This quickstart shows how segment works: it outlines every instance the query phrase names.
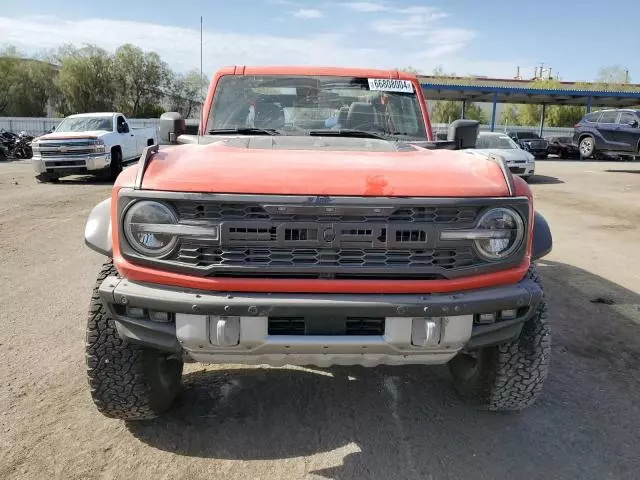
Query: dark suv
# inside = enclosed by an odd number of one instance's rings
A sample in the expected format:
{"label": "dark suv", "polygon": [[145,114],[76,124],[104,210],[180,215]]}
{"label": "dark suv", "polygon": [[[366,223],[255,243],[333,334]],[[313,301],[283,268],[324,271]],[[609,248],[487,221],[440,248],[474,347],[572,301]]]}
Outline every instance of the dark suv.
{"label": "dark suv", "polygon": [[508,133],[508,136],[514,140],[521,148],[530,152],[535,158],[540,159],[548,158],[548,142],[537,134],[531,131],[514,131]]}
{"label": "dark suv", "polygon": [[582,158],[587,159],[595,156],[599,153],[613,153],[632,156],[639,155],[640,141],[640,111],[628,109],[611,109],[588,113],[575,127],[573,141],[578,147]]}

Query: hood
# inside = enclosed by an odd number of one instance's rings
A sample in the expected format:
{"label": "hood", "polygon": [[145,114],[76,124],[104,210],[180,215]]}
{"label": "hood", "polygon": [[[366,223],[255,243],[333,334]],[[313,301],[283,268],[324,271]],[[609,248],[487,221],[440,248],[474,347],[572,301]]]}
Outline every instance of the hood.
{"label": "hood", "polygon": [[72,139],[93,138],[97,138],[109,132],[104,130],[96,130],[94,131],[72,132],[54,132],[40,136],[38,140],[51,140]]}
{"label": "hood", "polygon": [[486,155],[494,154],[503,157],[507,162],[514,161],[524,161],[522,160],[530,161],[534,159],[533,155],[525,150],[517,148],[519,149],[473,149],[474,152]]}
{"label": "hood", "polygon": [[[359,196],[499,197],[509,195],[506,181],[499,166],[485,158],[449,150],[428,150],[403,144],[371,139],[329,139],[325,137],[305,137],[304,144],[299,139],[289,140],[285,137],[263,137],[253,145],[251,140],[245,139],[216,141],[207,145],[182,145],[160,149],[150,162],[144,176],[142,188],[154,190],[213,193]],[[345,140],[355,140],[350,145],[361,145],[359,149],[342,147],[336,151],[335,144],[343,144]]]}

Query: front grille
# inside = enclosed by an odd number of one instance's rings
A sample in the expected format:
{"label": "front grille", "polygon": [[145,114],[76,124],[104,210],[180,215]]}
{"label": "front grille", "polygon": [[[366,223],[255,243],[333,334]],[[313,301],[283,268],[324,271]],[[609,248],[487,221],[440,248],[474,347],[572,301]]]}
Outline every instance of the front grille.
{"label": "front grille", "polygon": [[[158,197],[172,205],[181,223],[192,226],[191,231],[204,231],[203,236],[182,236],[176,249],[166,256],[158,259],[142,258],[123,241],[121,245],[124,255],[133,260],[168,270],[205,277],[314,279],[407,280],[448,279],[500,270],[521,261],[525,244],[506,262],[490,262],[477,255],[473,240],[441,240],[441,231],[473,228],[480,215],[488,208],[499,205],[508,205],[516,208],[528,224],[528,205],[526,199],[430,199],[277,196],[260,195],[168,194],[158,193]],[[217,239],[205,233],[217,230]]]}
{"label": "front grille", "polygon": [[526,169],[521,167],[509,167],[510,171],[515,174],[521,174],[525,173]]}
{"label": "front grille", "polygon": [[41,149],[39,154],[44,158],[56,157],[65,156],[86,156],[91,154],[95,152],[95,150],[89,149],[78,149],[66,151],[61,151],[58,149],[47,150]]}
{"label": "front grille", "polygon": [[[285,207],[275,207],[268,210],[258,204],[246,204],[179,201],[173,203],[180,218],[184,220],[212,221],[249,220],[264,220],[308,222],[420,222],[441,224],[474,222],[479,210],[478,206],[458,207],[421,207],[379,208],[380,212],[376,212],[376,208],[354,207],[350,213],[333,213],[330,206],[322,214],[296,213],[278,210]],[[349,209],[340,209],[344,211]]]}
{"label": "front grille", "polygon": [[336,336],[334,335],[347,336],[380,336],[384,335],[385,327],[385,318],[381,317],[375,318],[357,317],[268,317],[268,334],[282,336],[305,335]]}
{"label": "front grille", "polygon": [[344,249],[336,250],[329,248],[264,248],[218,247],[183,242],[174,259],[179,262],[198,267],[220,266],[225,267],[360,267],[364,268],[383,267],[435,267],[445,269],[451,269],[472,266],[478,261],[472,248],[440,249],[417,249],[395,250],[373,249]]}

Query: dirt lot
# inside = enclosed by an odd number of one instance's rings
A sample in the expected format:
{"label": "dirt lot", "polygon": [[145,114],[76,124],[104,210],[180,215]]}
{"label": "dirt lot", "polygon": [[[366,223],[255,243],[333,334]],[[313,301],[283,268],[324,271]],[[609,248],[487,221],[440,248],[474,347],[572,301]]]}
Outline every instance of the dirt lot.
{"label": "dirt lot", "polygon": [[538,163],[538,176],[532,181],[539,208],[551,224],[556,244],[553,252],[540,266],[548,294],[554,334],[553,365],[545,393],[538,405],[520,414],[496,415],[465,404],[454,392],[445,367],[384,368],[275,369],[187,366],[183,391],[176,406],[165,418],[142,425],[104,419],[92,406],[85,381],[83,357],[83,328],[90,292],[102,259],[83,245],[83,224],[92,206],[107,196],[111,186],[79,179],[55,185],[36,185],[28,163],[0,163],[0,478],[103,478],[206,479],[328,478],[333,479],[526,478],[636,479],[640,474],[640,163],[596,163],[549,161]]}

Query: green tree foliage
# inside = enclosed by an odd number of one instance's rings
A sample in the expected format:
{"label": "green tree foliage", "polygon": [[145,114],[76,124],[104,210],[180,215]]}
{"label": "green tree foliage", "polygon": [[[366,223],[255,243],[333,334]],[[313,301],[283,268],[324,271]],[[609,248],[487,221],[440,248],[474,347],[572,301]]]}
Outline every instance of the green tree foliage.
{"label": "green tree foliage", "polygon": [[64,99],[61,108],[63,114],[79,113],[97,111],[107,111],[112,110],[116,99],[116,81],[113,57],[106,51],[93,45],[89,45],[79,48],[69,45],[60,49],[57,54],[57,59],[60,66],[57,83]]}
{"label": "green tree foliage", "polygon": [[11,116],[46,116],[49,99],[55,97],[55,71],[54,66],[40,59],[23,59],[21,53],[12,47],[0,51],[0,115]]}
{"label": "green tree foliage", "polygon": [[504,108],[501,113],[499,121],[500,125],[507,126],[520,126],[520,115],[519,106],[511,104],[506,104]]}
{"label": "green tree foliage", "polygon": [[[462,102],[445,100],[447,101],[435,101],[431,114],[431,121],[435,123],[450,123],[458,119],[462,118]],[[465,109],[465,118],[478,121],[482,124],[486,124],[488,120],[487,116],[483,110],[477,105],[473,103],[467,103]]]}
{"label": "green tree foliage", "polygon": [[203,94],[206,94],[207,86],[209,82],[206,77],[201,78],[200,72],[196,70],[192,70],[185,75],[180,74],[174,75],[170,82],[168,94],[169,100],[170,110],[179,112],[184,118],[189,118],[202,103],[204,101]]}
{"label": "green tree foliage", "polygon": [[116,83],[116,89],[117,109],[126,115],[133,117],[141,117],[141,110],[143,106],[147,110],[152,106],[156,106],[160,103],[169,84],[170,74],[169,68],[156,52],[144,52],[139,48],[129,44],[125,44],[116,50],[113,61],[114,73],[114,79]]}

